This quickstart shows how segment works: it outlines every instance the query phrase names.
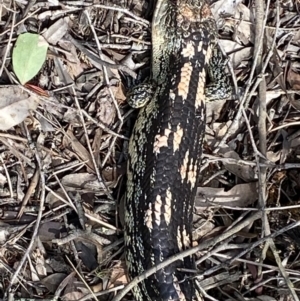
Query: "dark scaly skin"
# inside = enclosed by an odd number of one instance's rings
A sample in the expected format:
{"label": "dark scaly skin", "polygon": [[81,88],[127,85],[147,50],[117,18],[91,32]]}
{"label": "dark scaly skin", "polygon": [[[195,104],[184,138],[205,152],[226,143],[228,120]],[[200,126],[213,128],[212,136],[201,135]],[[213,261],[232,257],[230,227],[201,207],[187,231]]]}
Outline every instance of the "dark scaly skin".
{"label": "dark scaly skin", "polygon": [[[203,0],[158,0],[152,22],[152,85],[147,84],[136,88],[140,95],[149,95],[142,101],[138,99],[130,102],[141,108],[141,102],[147,102],[140,110],[129,144],[128,176],[125,209],[125,253],[129,276],[131,279],[175,254],[192,247],[192,218],[194,202],[200,169],[203,137],[205,130],[205,98],[214,99],[228,97],[227,78],[224,64],[219,64],[220,52],[217,45],[217,32],[215,23],[208,6]],[[193,257],[187,257],[158,271],[134,288],[134,296],[139,301],[197,300],[201,299],[195,288],[196,284],[192,274],[179,272],[177,268],[195,269]],[[207,77],[211,79],[207,89]],[[140,93],[145,90],[148,94]],[[219,72],[215,72],[217,66]]]}

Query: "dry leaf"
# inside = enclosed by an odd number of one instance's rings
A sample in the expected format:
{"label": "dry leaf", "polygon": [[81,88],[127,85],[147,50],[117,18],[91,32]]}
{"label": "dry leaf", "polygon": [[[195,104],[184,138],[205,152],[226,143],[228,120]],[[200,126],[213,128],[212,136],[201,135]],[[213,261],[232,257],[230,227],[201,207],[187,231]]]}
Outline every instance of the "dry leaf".
{"label": "dry leaf", "polygon": [[92,162],[92,158],[90,154],[86,148],[82,145],[74,135],[71,129],[72,128],[69,128],[65,137],[68,141],[74,151],[79,157],[82,161],[86,162],[90,172],[94,172],[94,166]]}
{"label": "dry leaf", "polygon": [[256,201],[258,197],[257,188],[257,182],[253,183],[238,184],[228,191],[223,188],[200,187],[197,189],[197,193],[195,201],[195,208],[200,209],[204,207],[208,207],[214,205],[237,207],[243,208],[252,204]]}
{"label": "dry leaf", "polygon": [[113,287],[116,286],[124,284],[125,285],[128,283],[126,273],[126,267],[124,263],[125,262],[119,261],[111,270],[110,280],[109,281],[107,289],[108,287],[108,289]]}
{"label": "dry leaf", "polygon": [[99,192],[104,190],[105,188],[103,183],[100,183],[95,175],[87,173],[79,173],[75,174],[71,174],[67,175],[62,178],[61,182],[68,191],[75,191],[77,190],[81,192]]}
{"label": "dry leaf", "polygon": [[[254,170],[252,166],[244,165],[236,163],[229,163],[223,162],[224,167],[230,172],[242,179],[246,182],[251,182],[257,179],[257,175]],[[225,158],[232,158],[237,160],[241,160],[240,159],[239,155],[228,147],[224,147],[219,150],[219,153],[223,154],[224,159]]]}
{"label": "dry leaf", "polygon": [[43,36],[47,41],[49,44],[56,45],[62,38],[68,30],[68,24],[69,18],[67,17],[63,18],[61,18],[50,26],[45,32],[43,35]]}
{"label": "dry leaf", "polygon": [[300,88],[300,74],[295,72],[291,69],[290,68],[287,76],[287,80],[292,89],[297,90],[299,90]]}
{"label": "dry leaf", "polygon": [[55,293],[56,290],[63,280],[65,279],[66,275],[67,274],[61,273],[54,273],[42,279],[41,281],[50,292]]}
{"label": "dry leaf", "polygon": [[29,115],[30,110],[34,110],[38,107],[39,99],[36,95],[31,95],[22,89],[17,86],[2,86],[0,89],[0,130],[7,130],[20,123]]}

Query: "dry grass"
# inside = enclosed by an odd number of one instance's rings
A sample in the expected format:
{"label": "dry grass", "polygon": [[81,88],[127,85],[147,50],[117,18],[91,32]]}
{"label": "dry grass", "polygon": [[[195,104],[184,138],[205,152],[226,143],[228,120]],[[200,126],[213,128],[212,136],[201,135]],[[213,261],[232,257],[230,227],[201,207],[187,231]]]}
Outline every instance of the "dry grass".
{"label": "dry grass", "polygon": [[[50,43],[46,61],[42,69],[30,84],[43,89],[38,91],[27,84],[28,93],[38,92],[39,106],[20,124],[0,133],[0,204],[1,212],[0,237],[0,298],[12,300],[23,298],[50,300],[88,300],[93,299],[110,300],[127,284],[123,256],[122,225],[119,218],[123,211],[118,206],[124,194],[128,139],[137,113],[126,104],[126,92],[149,75],[151,42],[150,24],[152,8],[143,1],[100,1],[93,5],[87,1],[53,1],[43,2],[2,0],[0,4],[0,103],[7,97],[8,85],[14,85],[21,96],[26,92],[19,87],[12,67],[12,50],[18,35],[26,31],[42,35]],[[300,231],[298,227],[300,182],[299,171],[299,87],[300,83],[299,62],[299,3],[295,1],[275,2],[249,1],[233,6],[231,0],[216,2],[212,7],[220,28],[220,43],[230,57],[229,68],[237,96],[232,100],[207,104],[207,132],[204,150],[202,174],[196,201],[194,242],[200,282],[207,300],[298,300],[300,284],[299,261]]]}

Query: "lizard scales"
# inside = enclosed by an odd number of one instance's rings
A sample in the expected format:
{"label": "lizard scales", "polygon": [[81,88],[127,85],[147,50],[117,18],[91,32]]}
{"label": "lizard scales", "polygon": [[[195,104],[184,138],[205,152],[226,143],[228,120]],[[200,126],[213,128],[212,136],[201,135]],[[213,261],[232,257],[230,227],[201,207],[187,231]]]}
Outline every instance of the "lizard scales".
{"label": "lizard scales", "polygon": [[[171,256],[191,247],[192,243],[192,215],[201,162],[202,145],[205,128],[205,99],[227,97],[228,87],[224,64],[217,43],[217,29],[208,5],[202,0],[158,0],[156,6],[152,22],[152,83],[136,87],[131,94],[138,99],[130,101],[132,106],[141,107],[129,144],[129,151],[125,208],[125,255],[129,277],[133,278]],[[195,270],[193,257],[186,257],[156,272],[136,286],[133,293],[137,301],[199,300],[200,296],[197,292],[194,274],[179,271],[178,268]]]}

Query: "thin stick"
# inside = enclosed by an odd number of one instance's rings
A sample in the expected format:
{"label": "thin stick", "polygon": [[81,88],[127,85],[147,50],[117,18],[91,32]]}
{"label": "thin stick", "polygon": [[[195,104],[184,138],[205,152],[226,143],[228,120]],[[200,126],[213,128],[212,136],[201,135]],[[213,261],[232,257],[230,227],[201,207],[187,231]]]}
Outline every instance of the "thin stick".
{"label": "thin stick", "polygon": [[[12,276],[10,280],[10,283],[5,293],[4,300],[10,293],[13,285],[14,285],[17,278],[23,266],[33,247],[38,233],[41,220],[43,214],[45,199],[45,178],[44,173],[42,169],[42,165],[40,157],[37,148],[35,151],[35,156],[37,164],[40,174],[40,181],[41,189],[39,207],[38,216],[37,214],[36,222],[30,242],[24,254],[17,267],[15,272]],[[29,137],[29,133],[27,130],[27,134]]]}
{"label": "thin stick", "polygon": [[186,250],[171,257],[159,264],[142,273],[142,274],[136,277],[117,295],[116,295],[112,301],[120,301],[130,290],[140,282],[147,278],[159,270],[178,260],[180,260],[195,253],[199,251],[210,247],[218,243],[223,241],[236,233],[240,231],[251,223],[260,218],[261,218],[261,212],[257,212],[240,223],[228,231],[226,231],[222,234],[213,239],[204,242],[200,244],[196,247]]}
{"label": "thin stick", "polygon": [[15,21],[16,12],[13,12],[12,22],[12,26],[9,38],[5,51],[4,55],[2,59],[2,64],[0,70],[0,79],[2,75],[2,74],[5,64],[6,59],[8,55],[10,48],[10,44],[11,44],[13,32]]}

